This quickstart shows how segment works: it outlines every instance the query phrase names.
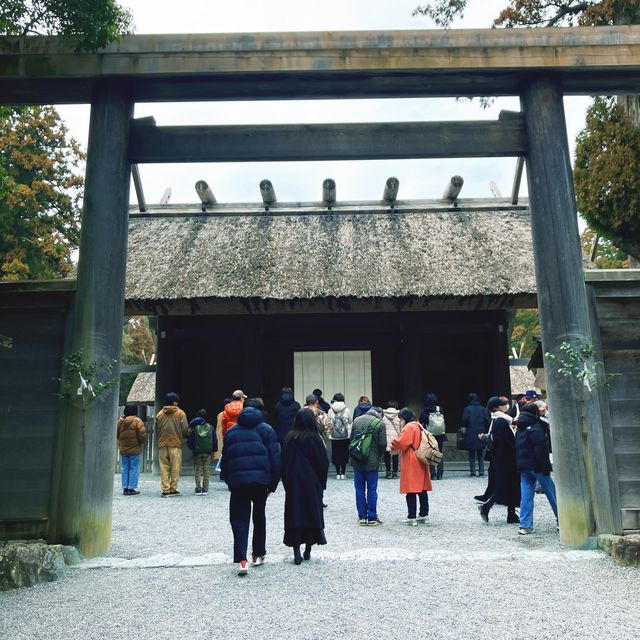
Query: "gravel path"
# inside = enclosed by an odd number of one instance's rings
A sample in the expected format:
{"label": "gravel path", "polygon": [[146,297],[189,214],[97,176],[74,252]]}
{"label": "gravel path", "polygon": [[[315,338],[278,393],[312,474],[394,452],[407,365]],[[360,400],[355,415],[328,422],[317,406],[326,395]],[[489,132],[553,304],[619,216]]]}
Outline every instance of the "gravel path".
{"label": "gravel path", "polygon": [[543,495],[536,498],[535,535],[523,537],[516,535],[517,526],[506,524],[506,508],[494,507],[489,526],[482,523],[471,497],[484,489],[484,479],[452,476],[433,484],[429,524],[409,528],[400,523],[405,514],[404,498],[398,494],[398,480],[379,480],[381,527],[358,527],[351,481],[330,480],[327,492],[326,533],[329,545],[313,552],[312,560],[299,567],[292,564],[290,550],[282,545],[282,488],[268,500],[268,554],[265,566],[251,569],[247,578],[237,578],[231,564],[231,534],[227,516],[228,493],[224,485],[213,479],[208,497],[193,496],[193,477],[181,480],[182,497],[160,500],[157,478],[142,480],[140,497],[124,497],[115,483],[113,546],[108,556],[74,567],[61,582],[0,594],[0,640],[72,639],[95,640],[215,637],[270,639],[397,638],[412,634],[419,638],[515,640],[557,638],[634,640],[638,637],[640,572],[618,567],[598,551],[571,551],[559,545],[554,519]]}

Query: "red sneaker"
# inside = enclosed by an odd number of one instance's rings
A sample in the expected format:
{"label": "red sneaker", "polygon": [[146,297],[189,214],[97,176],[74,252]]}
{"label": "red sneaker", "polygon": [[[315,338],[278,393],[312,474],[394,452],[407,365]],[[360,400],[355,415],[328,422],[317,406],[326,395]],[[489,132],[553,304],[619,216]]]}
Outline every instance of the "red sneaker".
{"label": "red sneaker", "polygon": [[243,560],[238,563],[238,568],[237,573],[239,576],[243,576],[247,574],[248,571],[247,566],[247,560]]}

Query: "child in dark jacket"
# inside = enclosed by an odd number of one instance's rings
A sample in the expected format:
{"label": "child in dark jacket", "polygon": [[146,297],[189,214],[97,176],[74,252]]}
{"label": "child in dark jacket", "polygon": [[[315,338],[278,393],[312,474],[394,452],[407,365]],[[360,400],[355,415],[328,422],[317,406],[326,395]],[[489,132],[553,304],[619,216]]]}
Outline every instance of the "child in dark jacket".
{"label": "child in dark jacket", "polygon": [[207,421],[207,411],[201,408],[197,413],[197,417],[192,420],[189,424],[189,429],[187,439],[187,444],[194,456],[195,483],[195,494],[202,496],[208,494],[211,463],[213,455],[217,450],[218,446],[215,428]]}

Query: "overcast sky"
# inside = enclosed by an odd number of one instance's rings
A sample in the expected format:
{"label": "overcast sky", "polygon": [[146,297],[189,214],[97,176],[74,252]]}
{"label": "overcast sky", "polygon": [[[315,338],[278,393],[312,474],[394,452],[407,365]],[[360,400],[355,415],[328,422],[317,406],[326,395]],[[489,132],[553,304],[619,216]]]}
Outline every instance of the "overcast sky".
{"label": "overcast sky", "polygon": [[[348,161],[344,162],[191,164],[173,165],[141,165],[140,169],[147,203],[157,203],[166,187],[172,188],[171,203],[197,203],[194,182],[207,179],[219,202],[251,202],[260,200],[258,184],[262,178],[272,179],[279,202],[320,200],[322,179],[329,177],[336,179],[338,200],[371,200],[380,198],[386,177],[395,176],[400,180],[400,199],[440,198],[447,180],[454,174],[461,174],[466,182],[460,197],[491,197],[489,183],[493,181],[505,197],[510,194],[516,159],[492,159]],[[285,0],[245,0],[235,1],[207,0],[120,0],[133,11],[136,33],[191,33],[293,31],[383,30],[435,28],[426,18],[410,16],[418,0],[324,0],[320,2]],[[501,109],[519,110],[518,98],[498,99],[491,108],[482,110],[476,102],[439,99],[295,101],[234,103],[140,104],[136,106],[135,117],[154,116],[158,125],[299,123],[495,119]],[[490,27],[492,19],[507,4],[506,0],[471,0],[465,18],[452,27],[479,28]],[[74,137],[86,147],[89,113],[88,106],[60,106],[59,110]],[[575,135],[584,124],[584,113],[589,100],[585,98],[567,98],[565,102],[570,145],[573,151]],[[526,195],[526,184],[524,180],[521,194]]]}

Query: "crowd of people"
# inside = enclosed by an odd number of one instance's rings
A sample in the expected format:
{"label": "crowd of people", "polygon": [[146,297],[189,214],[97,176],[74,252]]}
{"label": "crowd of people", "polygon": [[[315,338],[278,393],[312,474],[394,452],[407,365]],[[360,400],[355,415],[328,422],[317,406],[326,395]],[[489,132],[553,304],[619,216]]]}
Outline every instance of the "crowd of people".
{"label": "crowd of people", "polygon": [[[390,399],[384,407],[373,405],[367,396],[362,396],[352,414],[342,393],[336,393],[328,404],[318,388],[306,397],[303,408],[295,399],[291,387],[284,387],[275,408],[276,423],[274,428],[261,398],[250,398],[241,390],[235,390],[213,422],[202,408],[189,423],[176,393],[166,394],[166,405],[155,415],[162,498],[178,496],[184,441],[193,453],[196,496],[208,495],[212,463],[218,461],[220,473],[230,492],[229,516],[234,542],[233,558],[239,575],[247,574],[249,527],[253,520],[251,565],[260,566],[266,554],[266,501],[282,482],[285,493],[283,544],[292,548],[295,565],[310,559],[313,546],[326,544],[324,529],[324,495],[330,466],[328,448],[338,481],[346,479],[347,465],[351,463],[358,525],[377,526],[383,524],[378,512],[378,484],[380,464],[384,461],[386,479],[400,478],[399,492],[405,495],[407,515],[403,523],[414,527],[428,520],[432,480],[443,480],[444,468],[441,460],[434,466],[418,454],[425,438],[441,451],[447,438],[444,412],[435,393],[426,394],[420,415]],[[462,446],[468,451],[470,476],[484,476],[488,460],[488,484],[484,494],[475,496],[482,520],[488,523],[490,511],[496,503],[507,507],[507,523],[519,525],[518,533],[524,536],[533,532],[533,504],[536,488],[546,494],[557,521],[556,493],[551,474],[548,410],[533,390],[519,396],[512,407],[505,396],[492,396],[483,407],[477,394],[471,393],[462,415]],[[139,454],[146,435],[135,404],[127,404],[117,427],[124,495],[138,495]]]}

